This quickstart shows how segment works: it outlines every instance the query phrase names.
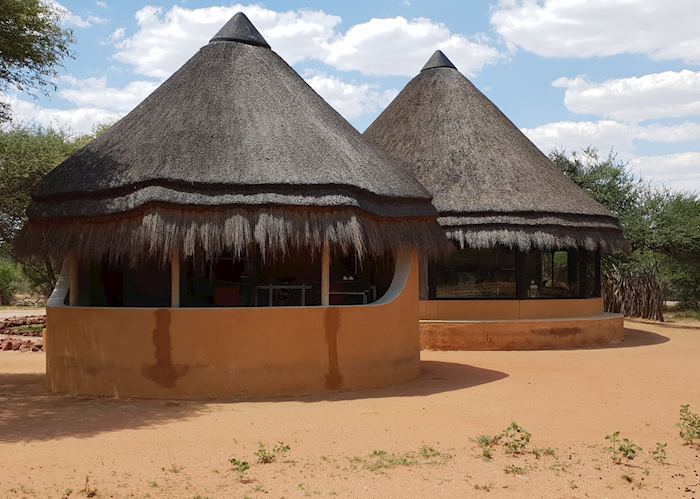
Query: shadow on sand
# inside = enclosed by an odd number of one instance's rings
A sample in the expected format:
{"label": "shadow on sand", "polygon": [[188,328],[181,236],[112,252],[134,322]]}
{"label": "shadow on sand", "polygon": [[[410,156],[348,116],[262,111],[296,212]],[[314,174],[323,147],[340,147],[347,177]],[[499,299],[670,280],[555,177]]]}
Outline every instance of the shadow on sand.
{"label": "shadow on sand", "polygon": [[624,340],[619,343],[598,346],[584,347],[586,349],[603,349],[626,348],[649,346],[661,344],[670,341],[668,337],[648,331],[628,328],[624,328]]}
{"label": "shadow on sand", "polygon": [[423,396],[458,390],[493,382],[507,377],[508,373],[458,363],[438,361],[423,361],[421,363],[421,374],[413,380],[400,384],[387,387],[343,392],[344,391],[298,397],[278,397],[270,400],[294,400],[302,402],[333,401],[339,401],[378,398],[405,397]]}
{"label": "shadow on sand", "polygon": [[399,385],[362,391],[328,393],[320,395],[247,399],[224,401],[201,400],[197,401],[178,400],[120,399],[88,396],[78,397],[50,393],[46,387],[44,373],[21,374],[0,373],[0,442],[17,442],[72,437],[76,438],[87,437],[101,433],[126,429],[135,429],[193,418],[215,409],[216,404],[275,401],[294,401],[303,402],[334,401],[390,397],[404,397],[421,396],[467,388],[495,381],[507,377],[507,373],[455,363],[434,361],[421,361],[421,374],[418,378]]}
{"label": "shadow on sand", "polygon": [[206,410],[206,404],[191,402],[175,402],[160,400],[113,399],[87,396],[79,397],[54,394],[47,390],[44,373],[18,374],[0,373],[0,442],[14,442],[51,439],[65,437],[88,437],[99,433],[123,429],[136,429],[141,427],[166,423],[170,421],[188,419]]}

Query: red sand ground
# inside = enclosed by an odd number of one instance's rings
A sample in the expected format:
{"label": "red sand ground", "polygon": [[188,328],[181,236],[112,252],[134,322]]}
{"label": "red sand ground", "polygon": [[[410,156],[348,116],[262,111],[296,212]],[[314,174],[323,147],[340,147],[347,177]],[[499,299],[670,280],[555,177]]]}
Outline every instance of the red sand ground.
{"label": "red sand ground", "polygon": [[[44,354],[0,352],[0,497],[83,497],[96,488],[96,497],[528,497],[700,497],[700,447],[683,446],[675,426],[680,405],[686,403],[700,413],[700,331],[628,322],[626,343],[608,348],[526,352],[423,352],[423,376],[406,384],[385,389],[316,397],[223,403],[118,400],[48,394],[43,383]],[[484,460],[474,437],[498,432],[515,420],[533,433],[529,449],[555,447],[557,456],[507,456],[501,446],[494,447],[492,460]],[[615,466],[606,451],[605,435],[617,430],[645,449],[633,461]],[[272,446],[281,440],[291,448],[271,464],[257,464],[255,453],[260,441]],[[650,452],[658,442],[667,442],[667,464],[655,463]],[[228,463],[232,457],[250,462],[250,469],[241,475]],[[418,451],[423,446],[431,446],[441,455],[424,458]],[[377,449],[395,455],[383,458],[368,456]],[[524,474],[505,473],[508,468]]]}

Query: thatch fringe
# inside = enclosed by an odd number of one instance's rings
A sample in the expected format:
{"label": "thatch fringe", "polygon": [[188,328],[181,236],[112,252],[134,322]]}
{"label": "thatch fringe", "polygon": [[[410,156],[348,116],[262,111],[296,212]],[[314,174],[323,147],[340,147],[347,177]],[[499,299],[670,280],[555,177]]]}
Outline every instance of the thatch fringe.
{"label": "thatch fringe", "polygon": [[249,248],[257,246],[263,257],[283,256],[297,250],[317,251],[326,239],[335,249],[347,254],[353,252],[359,256],[391,254],[401,249],[412,249],[434,258],[442,257],[451,251],[452,245],[444,236],[442,229],[433,218],[387,218],[372,216],[356,210],[323,210],[315,208],[263,208],[183,209],[166,206],[151,206],[144,211],[113,217],[59,221],[30,220],[24,228],[17,247],[18,253],[25,255],[48,255],[60,259],[73,250],[84,260],[106,259],[115,262],[125,259],[134,263],[147,258],[166,261],[174,250],[186,257],[200,250],[206,258],[214,258],[226,252],[240,258]]}
{"label": "thatch fringe", "polygon": [[497,246],[504,246],[526,252],[533,249],[544,250],[549,250],[573,248],[581,248],[590,251],[599,250],[604,253],[628,250],[628,245],[624,239],[621,232],[614,230],[599,230],[588,228],[567,228],[554,226],[550,227],[505,226],[476,226],[478,227],[445,228],[445,233],[448,238],[457,242],[461,248],[469,247],[479,249],[485,249]]}

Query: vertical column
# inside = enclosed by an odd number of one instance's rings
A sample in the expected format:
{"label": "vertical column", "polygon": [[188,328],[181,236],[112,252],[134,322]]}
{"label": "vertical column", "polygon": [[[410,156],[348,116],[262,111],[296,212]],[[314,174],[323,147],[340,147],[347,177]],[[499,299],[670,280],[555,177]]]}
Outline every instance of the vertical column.
{"label": "vertical column", "polygon": [[80,294],[79,285],[79,260],[76,252],[71,252],[67,257],[69,269],[69,306],[75,306],[79,305],[79,292]]}
{"label": "vertical column", "polygon": [[322,267],[321,271],[321,306],[329,306],[330,298],[330,247],[328,241],[324,241],[322,251],[322,259],[321,263]]}
{"label": "vertical column", "polygon": [[171,254],[171,307],[174,308],[180,307],[180,256],[178,251],[173,251]]}
{"label": "vertical column", "polygon": [[594,295],[596,297],[601,297],[601,251],[599,247],[595,253],[595,272]]}

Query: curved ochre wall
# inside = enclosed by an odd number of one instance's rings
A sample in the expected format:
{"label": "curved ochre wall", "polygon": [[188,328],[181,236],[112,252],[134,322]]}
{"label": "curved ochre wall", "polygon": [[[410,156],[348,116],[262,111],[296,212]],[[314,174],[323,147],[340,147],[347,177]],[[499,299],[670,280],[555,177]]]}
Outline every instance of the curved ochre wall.
{"label": "curved ochre wall", "polygon": [[624,339],[623,317],[618,314],[603,313],[603,302],[601,298],[586,299],[532,300],[443,300],[421,301],[419,306],[420,324],[420,349],[431,350],[525,350],[567,348],[598,345],[620,342]]}
{"label": "curved ochre wall", "polygon": [[418,334],[418,269],[415,255],[405,254],[398,257],[393,282],[385,296],[373,304],[362,306],[234,308],[111,308],[54,306],[47,307],[47,375],[50,387],[54,392],[132,397],[175,398],[225,398],[300,394],[379,387],[403,382],[418,376],[420,369]]}

